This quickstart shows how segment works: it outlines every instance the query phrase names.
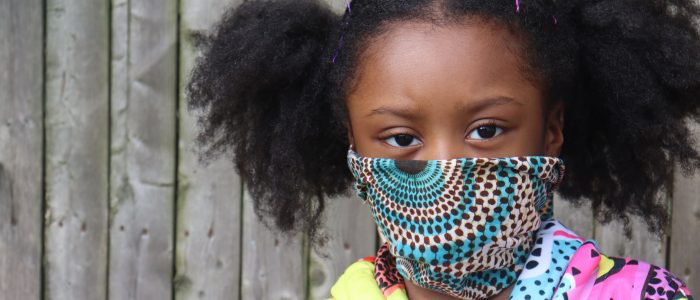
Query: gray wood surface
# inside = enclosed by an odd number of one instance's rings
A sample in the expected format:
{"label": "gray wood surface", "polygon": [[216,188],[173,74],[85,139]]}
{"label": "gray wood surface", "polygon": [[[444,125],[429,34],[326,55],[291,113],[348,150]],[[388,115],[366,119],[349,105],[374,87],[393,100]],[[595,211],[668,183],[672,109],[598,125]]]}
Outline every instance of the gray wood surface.
{"label": "gray wood surface", "polygon": [[[210,29],[227,7],[238,5],[245,0],[92,0],[0,0],[0,299],[325,299],[341,273],[355,260],[376,254],[376,229],[368,208],[352,193],[329,200],[322,229],[329,239],[317,252],[311,249],[304,234],[288,238],[266,228],[253,213],[252,203],[228,156],[201,165],[194,140],[197,133],[196,115],[188,111],[183,88],[198,52],[192,35]],[[633,239],[626,240],[621,224],[599,225],[586,201],[579,208],[555,196],[555,217],[580,235],[596,240],[606,254],[638,258],[668,268],[697,293],[700,286],[700,243],[692,241],[700,229],[700,172],[689,178],[677,172],[672,195],[670,237],[660,237],[648,232],[641,218],[632,219]],[[340,14],[346,9],[348,0],[323,0]],[[695,134],[700,143],[700,129],[696,123]]]}
{"label": "gray wood surface", "polygon": [[323,0],[323,2],[327,3],[336,13],[341,14],[344,12],[350,0]]}
{"label": "gray wood surface", "polygon": [[592,239],[594,235],[594,221],[593,212],[589,201],[583,201],[578,206],[569,201],[563,199],[555,192],[554,203],[554,210],[555,218],[560,221],[564,225],[582,237],[588,239]]}
{"label": "gray wood surface", "polygon": [[[372,217],[368,206],[363,205],[360,199],[356,197],[351,187],[346,195],[328,200],[325,215],[325,222],[323,226],[323,232],[328,239],[323,246],[316,249],[310,249],[309,258],[309,298],[314,299],[327,299],[330,295],[330,290],[333,285],[348,266],[359,259],[376,254],[377,236],[376,226]],[[324,0],[336,13],[341,14],[345,11],[348,1],[344,0]]]}
{"label": "gray wood surface", "polygon": [[188,112],[183,88],[198,53],[191,35],[196,32],[205,33],[230,5],[236,5],[242,1],[209,0],[182,0],[181,4],[180,43],[180,131],[178,181],[177,238],[176,273],[176,299],[238,299],[240,294],[240,274],[241,222],[242,184],[229,158],[225,156],[204,165],[199,163],[197,148],[194,141],[197,133],[196,114]]}
{"label": "gray wood surface", "polygon": [[36,300],[41,298],[42,232],[42,169],[43,151],[42,146],[43,124],[43,30],[44,26],[43,13],[43,1],[33,0],[0,0],[0,259],[0,298]]}
{"label": "gray wood surface", "polygon": [[655,265],[664,267],[666,266],[667,240],[666,236],[660,236],[647,230],[647,226],[641,218],[634,216],[630,220],[633,231],[630,239],[625,238],[623,225],[618,221],[614,221],[604,225],[596,222],[595,233],[595,239],[604,254],[609,256],[628,257],[645,261]]}
{"label": "gray wood surface", "polygon": [[245,191],[243,209],[244,215],[242,247],[242,262],[241,299],[268,299],[272,300],[285,299],[306,299],[307,281],[307,250],[305,246],[304,238],[300,235],[291,238],[274,232],[259,222],[253,211],[250,195]]}
{"label": "gray wood surface", "polygon": [[[679,170],[676,174],[673,203],[672,206],[672,216],[669,263],[670,269],[673,273],[683,279],[692,292],[700,293],[700,259],[697,257],[700,252],[700,242],[696,241],[700,231],[700,170],[697,170],[694,176],[685,176]],[[693,128],[700,149],[700,124],[695,124]]]}
{"label": "gray wood surface", "polygon": [[309,270],[310,298],[315,299],[327,299],[330,295],[330,290],[332,286],[349,265],[364,257],[376,255],[377,232],[375,223],[371,215],[369,206],[362,205],[362,201],[353,192],[352,196],[348,195],[329,200],[326,213],[323,233],[329,238],[323,247],[319,247],[317,251],[311,250],[310,255]]}
{"label": "gray wood surface", "polygon": [[169,0],[154,0],[132,1],[114,0],[112,10],[111,142],[110,153],[111,170],[110,179],[110,226],[109,299],[170,299],[172,292],[174,241],[174,217],[176,149],[177,57],[177,3]]}
{"label": "gray wood surface", "polygon": [[47,0],[46,18],[46,180],[45,245],[45,299],[105,299],[107,287],[108,200],[109,90],[108,74],[109,64],[109,3],[105,1],[83,1]]}

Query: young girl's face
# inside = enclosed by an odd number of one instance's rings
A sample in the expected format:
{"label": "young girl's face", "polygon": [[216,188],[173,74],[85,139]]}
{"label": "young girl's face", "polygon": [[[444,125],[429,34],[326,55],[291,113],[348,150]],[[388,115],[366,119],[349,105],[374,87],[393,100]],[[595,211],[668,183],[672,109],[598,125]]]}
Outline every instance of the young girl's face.
{"label": "young girl's face", "polygon": [[547,110],[542,88],[524,72],[523,62],[518,55],[521,43],[506,29],[490,23],[473,21],[469,23],[441,26],[424,23],[402,23],[394,25],[382,36],[373,40],[361,57],[355,85],[348,94],[347,103],[350,119],[350,141],[360,156],[423,160],[465,157],[499,157],[537,155],[558,156],[563,142],[563,113],[560,105],[554,105]]}

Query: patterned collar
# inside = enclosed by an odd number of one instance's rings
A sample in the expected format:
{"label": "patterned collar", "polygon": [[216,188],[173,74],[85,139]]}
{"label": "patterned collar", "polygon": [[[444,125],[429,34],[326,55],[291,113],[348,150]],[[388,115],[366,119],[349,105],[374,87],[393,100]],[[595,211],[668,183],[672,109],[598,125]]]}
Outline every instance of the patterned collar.
{"label": "patterned collar", "polygon": [[[554,219],[542,222],[542,227],[537,231],[535,244],[528,257],[524,268],[519,274],[509,299],[553,299],[557,300],[592,299],[644,299],[693,300],[691,293],[682,281],[665,269],[642,261],[626,258],[609,257],[601,253],[595,242],[581,238]],[[385,297],[388,297],[398,289],[405,291],[404,279],[398,273],[395,260],[389,251],[388,245],[383,245],[377,254],[374,264],[374,277]]]}

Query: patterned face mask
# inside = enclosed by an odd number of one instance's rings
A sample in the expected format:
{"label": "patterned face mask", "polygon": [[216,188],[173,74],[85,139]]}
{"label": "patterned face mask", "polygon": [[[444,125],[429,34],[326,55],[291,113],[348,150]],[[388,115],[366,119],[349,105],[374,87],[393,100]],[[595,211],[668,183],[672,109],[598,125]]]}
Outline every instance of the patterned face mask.
{"label": "patterned face mask", "polygon": [[535,156],[490,159],[482,158],[464,158],[423,161],[360,157],[351,147],[348,153],[348,164],[356,180],[355,187],[357,194],[370,206],[380,232],[388,242],[390,252],[396,259],[396,265],[400,275],[419,286],[464,299],[483,299],[496,295],[514,282],[525,263],[541,221],[552,217],[552,192],[559,183],[564,173],[563,161],[559,158]]}

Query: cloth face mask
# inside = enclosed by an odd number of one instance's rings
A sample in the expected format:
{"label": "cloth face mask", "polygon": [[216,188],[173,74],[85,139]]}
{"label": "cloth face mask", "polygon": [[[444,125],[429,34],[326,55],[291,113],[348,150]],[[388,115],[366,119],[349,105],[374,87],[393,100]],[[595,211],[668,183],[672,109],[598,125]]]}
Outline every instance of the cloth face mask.
{"label": "cloth face mask", "polygon": [[413,282],[419,286],[464,299],[485,299],[497,294],[514,283],[526,260],[541,222],[552,217],[552,193],[564,175],[564,163],[560,158],[538,156],[499,158],[464,158],[424,161],[361,157],[351,147],[348,153],[348,165],[354,175],[356,192],[370,207],[380,232],[389,244],[389,251],[396,259],[396,266],[402,277]]}

